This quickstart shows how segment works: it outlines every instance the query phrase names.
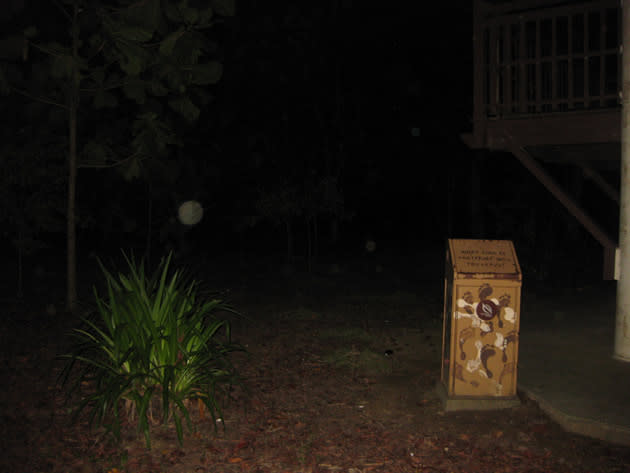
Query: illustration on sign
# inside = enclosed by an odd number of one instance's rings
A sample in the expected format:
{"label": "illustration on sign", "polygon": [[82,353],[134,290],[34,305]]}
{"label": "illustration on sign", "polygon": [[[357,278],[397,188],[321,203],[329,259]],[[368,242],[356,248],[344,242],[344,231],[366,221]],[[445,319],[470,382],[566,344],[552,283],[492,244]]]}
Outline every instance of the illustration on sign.
{"label": "illustration on sign", "polygon": [[476,296],[472,290],[466,290],[457,300],[453,318],[467,323],[459,323],[456,341],[459,353],[455,362],[455,379],[476,387],[480,385],[480,381],[493,383],[497,395],[501,395],[507,378],[516,374],[514,357],[508,354],[510,345],[515,346],[517,339],[517,313],[511,305],[512,296],[507,292],[496,297],[492,286],[485,281],[478,287]]}

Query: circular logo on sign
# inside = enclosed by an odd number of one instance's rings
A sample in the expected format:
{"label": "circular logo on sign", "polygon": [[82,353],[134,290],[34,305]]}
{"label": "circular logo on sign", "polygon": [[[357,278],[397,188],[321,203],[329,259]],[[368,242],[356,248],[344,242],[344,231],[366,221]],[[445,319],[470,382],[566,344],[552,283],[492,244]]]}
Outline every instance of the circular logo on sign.
{"label": "circular logo on sign", "polygon": [[499,307],[493,302],[489,300],[483,300],[478,303],[476,310],[477,316],[481,319],[485,321],[489,321],[497,315],[499,311]]}

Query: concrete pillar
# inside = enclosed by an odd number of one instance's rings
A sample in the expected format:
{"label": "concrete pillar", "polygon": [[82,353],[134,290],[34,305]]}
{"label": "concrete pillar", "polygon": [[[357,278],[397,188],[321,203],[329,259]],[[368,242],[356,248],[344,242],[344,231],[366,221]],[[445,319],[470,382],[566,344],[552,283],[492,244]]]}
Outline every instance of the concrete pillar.
{"label": "concrete pillar", "polygon": [[630,0],[622,0],[622,47],[626,47],[622,51],[622,99],[621,122],[621,188],[620,211],[619,240],[620,253],[619,262],[619,279],[617,285],[617,301],[615,335],[614,358],[624,361],[630,362]]}

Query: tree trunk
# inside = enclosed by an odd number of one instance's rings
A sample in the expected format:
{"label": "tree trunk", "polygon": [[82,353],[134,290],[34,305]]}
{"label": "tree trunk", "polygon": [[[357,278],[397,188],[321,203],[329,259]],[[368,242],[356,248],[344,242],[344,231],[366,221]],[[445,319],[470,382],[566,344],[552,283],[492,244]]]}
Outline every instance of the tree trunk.
{"label": "tree trunk", "polygon": [[313,231],[312,224],[312,218],[307,216],[306,221],[307,245],[307,269],[310,274],[312,271],[312,229]]}
{"label": "tree trunk", "polygon": [[[446,193],[446,230],[446,238],[453,238],[453,197],[452,192],[453,182],[453,178],[451,169],[455,169],[455,163],[451,163],[451,167],[447,167],[446,176],[446,187],[445,185]],[[451,156],[451,161],[454,159]]]}
{"label": "tree trunk", "polygon": [[288,217],[285,221],[286,232],[287,236],[287,264],[293,264],[294,260],[293,251],[294,253],[293,246],[293,235],[291,223]]}
{"label": "tree trunk", "polygon": [[313,215],[313,222],[312,226],[313,228],[313,263],[317,263],[318,259],[319,249],[318,226],[318,222],[317,215]]}
{"label": "tree trunk", "polygon": [[69,146],[68,169],[67,224],[67,309],[71,312],[75,312],[77,303],[76,236],[76,215],[75,211],[77,170],[77,116],[79,97],[78,43],[79,39],[78,22],[78,1],[74,0],[73,9],[72,36],[73,67],[72,76],[69,92]]}
{"label": "tree trunk", "polygon": [[21,228],[19,228],[18,231],[17,258],[18,256],[18,272],[17,291],[17,295],[18,299],[22,299],[23,295],[23,237],[23,233]]}
{"label": "tree trunk", "polygon": [[485,233],[483,212],[481,203],[482,199],[481,173],[483,165],[484,151],[476,150],[470,162],[471,164],[470,187],[470,208],[471,224],[470,228],[474,238],[482,239]]}

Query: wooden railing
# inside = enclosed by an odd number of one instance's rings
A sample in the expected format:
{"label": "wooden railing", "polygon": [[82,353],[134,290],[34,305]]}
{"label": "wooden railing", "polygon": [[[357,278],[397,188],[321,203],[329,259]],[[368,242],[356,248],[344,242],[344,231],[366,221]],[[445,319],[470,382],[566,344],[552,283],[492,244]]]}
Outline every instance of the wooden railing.
{"label": "wooden railing", "polygon": [[620,108],[619,93],[621,89],[621,17],[619,0],[565,1],[522,0],[491,3],[475,0],[475,119],[522,117],[526,115]]}

